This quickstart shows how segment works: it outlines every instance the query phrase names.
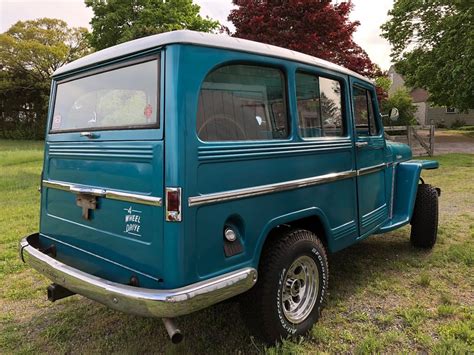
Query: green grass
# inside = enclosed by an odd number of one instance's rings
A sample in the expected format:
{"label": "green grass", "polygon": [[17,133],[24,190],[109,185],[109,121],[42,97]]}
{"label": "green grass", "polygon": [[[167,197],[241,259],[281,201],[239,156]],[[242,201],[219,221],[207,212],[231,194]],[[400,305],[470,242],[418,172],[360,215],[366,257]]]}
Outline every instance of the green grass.
{"label": "green grass", "polygon": [[142,318],[119,313],[77,295],[51,304],[45,298],[46,279],[25,266],[18,260],[17,245],[19,238],[38,229],[39,195],[37,188],[40,178],[43,144],[35,142],[0,141],[0,280],[0,353],[107,353],[111,352],[130,353],[265,353],[275,354],[328,352],[347,353],[415,353],[474,353],[474,347],[474,155],[450,154],[437,157],[441,165],[440,169],[422,173],[425,181],[441,187],[439,240],[432,252],[413,249],[409,243],[409,226],[382,236],[375,236],[336,254],[330,256],[330,280],[329,299],[320,319],[307,338],[284,342],[276,347],[268,347],[253,338],[244,325],[234,302],[224,303],[178,319],[179,326],[185,333],[185,341],[176,347],[170,344],[160,320]]}
{"label": "green grass", "polygon": [[469,137],[474,138],[474,126],[470,125],[472,126],[464,126],[457,128],[452,128],[449,130],[446,131],[449,133],[456,134],[460,135],[459,134]]}

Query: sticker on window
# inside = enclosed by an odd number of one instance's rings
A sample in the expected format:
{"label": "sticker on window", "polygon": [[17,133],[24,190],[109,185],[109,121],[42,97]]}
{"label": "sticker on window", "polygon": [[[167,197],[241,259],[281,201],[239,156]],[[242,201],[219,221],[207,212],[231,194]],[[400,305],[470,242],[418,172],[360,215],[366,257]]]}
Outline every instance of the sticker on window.
{"label": "sticker on window", "polygon": [[61,126],[61,115],[58,114],[54,116],[53,119],[52,129],[59,129]]}
{"label": "sticker on window", "polygon": [[150,120],[152,118],[153,110],[151,104],[147,104],[144,110],[144,114],[147,120]]}

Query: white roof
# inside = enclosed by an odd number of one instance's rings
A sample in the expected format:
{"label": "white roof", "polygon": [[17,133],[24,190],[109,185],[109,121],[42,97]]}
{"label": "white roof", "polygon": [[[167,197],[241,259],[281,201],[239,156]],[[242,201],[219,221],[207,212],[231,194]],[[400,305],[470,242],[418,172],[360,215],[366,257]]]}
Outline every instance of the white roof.
{"label": "white roof", "polygon": [[58,75],[97,63],[106,61],[130,54],[175,43],[199,45],[209,47],[220,48],[276,57],[318,66],[353,76],[365,81],[372,82],[371,80],[348,69],[330,62],[298,52],[280,47],[224,35],[214,34],[185,30],[179,30],[145,37],[124,43],[104,49],[81,58],[65,65],[56,70],[53,75]]}

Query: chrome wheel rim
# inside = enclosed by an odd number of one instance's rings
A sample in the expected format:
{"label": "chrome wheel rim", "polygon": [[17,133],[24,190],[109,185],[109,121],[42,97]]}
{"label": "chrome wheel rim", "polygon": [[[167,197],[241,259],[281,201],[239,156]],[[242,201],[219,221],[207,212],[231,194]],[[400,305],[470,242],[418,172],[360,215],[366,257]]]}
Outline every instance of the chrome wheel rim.
{"label": "chrome wheel rim", "polygon": [[288,321],[294,324],[298,324],[304,321],[312,311],[316,301],[319,290],[319,272],[315,262],[310,256],[301,256],[294,261],[286,273],[282,287],[282,308],[285,316]]}

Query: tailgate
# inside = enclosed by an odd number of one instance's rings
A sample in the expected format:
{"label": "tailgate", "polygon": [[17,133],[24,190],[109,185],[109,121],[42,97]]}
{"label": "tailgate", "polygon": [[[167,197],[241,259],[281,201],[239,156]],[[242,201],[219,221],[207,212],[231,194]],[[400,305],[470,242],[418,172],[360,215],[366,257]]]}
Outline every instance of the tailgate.
{"label": "tailgate", "polygon": [[[159,280],[163,246],[163,209],[159,206],[163,192],[163,142],[132,142],[83,142],[75,143],[67,142],[47,142],[43,187],[41,222],[41,234],[78,251],[93,254],[103,260],[96,264],[82,260],[77,267],[88,268],[97,274],[101,272],[101,262],[106,261],[123,266],[133,272]],[[96,202],[95,209],[82,201],[78,203],[78,199],[87,199],[91,194]],[[73,258],[70,250],[63,256]]]}

